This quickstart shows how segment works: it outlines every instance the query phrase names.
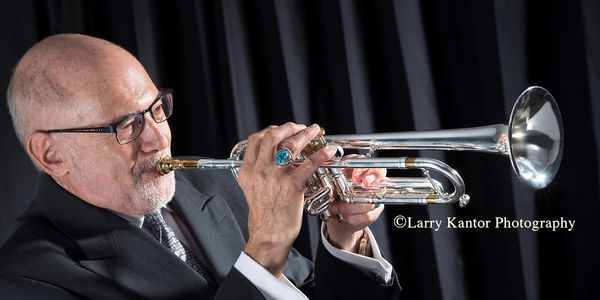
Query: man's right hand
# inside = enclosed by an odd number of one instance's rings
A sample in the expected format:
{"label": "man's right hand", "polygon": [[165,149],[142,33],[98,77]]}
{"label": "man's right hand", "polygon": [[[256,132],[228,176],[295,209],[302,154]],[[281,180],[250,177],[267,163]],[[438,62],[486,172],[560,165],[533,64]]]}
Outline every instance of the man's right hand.
{"label": "man's right hand", "polygon": [[248,224],[249,238],[244,251],[251,257],[277,277],[282,276],[284,266],[292,244],[299,234],[302,220],[305,182],[314,174],[320,165],[333,157],[336,151],[334,147],[326,147],[309,157],[299,166],[278,167],[275,163],[275,155],[281,143],[292,152],[292,157],[296,159],[302,150],[320,132],[320,127],[315,124],[309,127],[292,123],[287,123],[281,126],[271,126],[251,135],[248,139],[248,143],[243,162],[238,175],[238,181],[243,191],[249,207]]}

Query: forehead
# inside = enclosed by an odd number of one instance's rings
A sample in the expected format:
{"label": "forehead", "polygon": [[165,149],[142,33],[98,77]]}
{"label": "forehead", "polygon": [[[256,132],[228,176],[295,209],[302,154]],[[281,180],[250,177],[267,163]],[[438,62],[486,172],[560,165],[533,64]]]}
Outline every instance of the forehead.
{"label": "forehead", "polygon": [[127,115],[145,110],[156,98],[158,94],[158,91],[147,90],[147,91],[140,93],[124,94],[126,93],[118,93],[108,97],[105,105],[103,105],[102,110],[104,116],[103,119],[111,123],[117,121],[118,121]]}
{"label": "forehead", "polygon": [[93,84],[101,88],[96,88],[91,103],[89,112],[97,116],[96,122],[101,122],[114,121],[128,114],[146,109],[158,95],[158,91],[143,68],[138,68],[126,66],[121,66],[121,68],[112,73],[113,76],[102,78],[98,78],[101,84]]}
{"label": "forehead", "polygon": [[26,113],[44,117],[31,117],[31,127],[37,128],[88,126],[104,126],[110,121],[130,113],[143,110],[152,102],[158,92],[149,76],[139,61],[125,50],[107,42],[85,38],[55,38],[34,47],[20,61],[15,72],[40,75],[31,77],[37,80],[37,86],[45,87],[44,93],[48,96],[37,102],[31,102]]}

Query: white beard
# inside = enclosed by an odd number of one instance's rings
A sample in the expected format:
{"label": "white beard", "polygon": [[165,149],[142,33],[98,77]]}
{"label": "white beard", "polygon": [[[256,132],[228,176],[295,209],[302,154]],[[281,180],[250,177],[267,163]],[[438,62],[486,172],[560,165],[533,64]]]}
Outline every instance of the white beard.
{"label": "white beard", "polygon": [[141,180],[135,180],[135,186],[131,189],[126,189],[122,192],[126,196],[125,204],[130,210],[144,212],[144,214],[152,212],[164,206],[172,200],[175,190],[175,182],[173,174],[167,174],[146,183],[141,183]]}

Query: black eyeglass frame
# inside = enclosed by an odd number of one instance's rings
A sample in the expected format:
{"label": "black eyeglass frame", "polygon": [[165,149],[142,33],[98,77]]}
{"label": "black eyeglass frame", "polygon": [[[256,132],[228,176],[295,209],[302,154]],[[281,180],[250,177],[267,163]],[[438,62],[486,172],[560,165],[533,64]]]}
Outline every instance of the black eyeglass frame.
{"label": "black eyeglass frame", "polygon": [[[138,137],[143,130],[145,123],[141,125],[141,130],[127,142],[121,142],[118,137],[117,130],[119,124],[131,118],[134,118],[139,115],[143,115],[149,111],[153,120],[157,123],[161,123],[167,120],[172,115],[173,107],[172,99],[173,97],[173,89],[161,88],[160,87],[158,96],[156,98],[145,110],[128,114],[117,121],[106,126],[100,127],[86,127],[68,128],[58,129],[42,130],[42,132],[49,133],[114,133],[118,143],[122,145],[130,143]],[[163,121],[158,121],[152,112],[152,108],[158,101],[163,99],[169,99],[171,107],[170,113],[167,115],[165,112],[165,117]],[[144,123],[144,117],[140,118]],[[170,95],[172,97],[165,97]]]}

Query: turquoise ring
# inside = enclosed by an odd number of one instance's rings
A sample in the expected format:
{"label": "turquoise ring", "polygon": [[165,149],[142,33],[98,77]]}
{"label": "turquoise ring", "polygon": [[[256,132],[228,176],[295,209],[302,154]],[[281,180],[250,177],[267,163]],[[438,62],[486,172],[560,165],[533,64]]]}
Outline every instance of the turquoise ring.
{"label": "turquoise ring", "polygon": [[275,164],[279,167],[284,167],[290,165],[293,159],[292,158],[292,151],[287,148],[282,148],[276,152],[275,159]]}

